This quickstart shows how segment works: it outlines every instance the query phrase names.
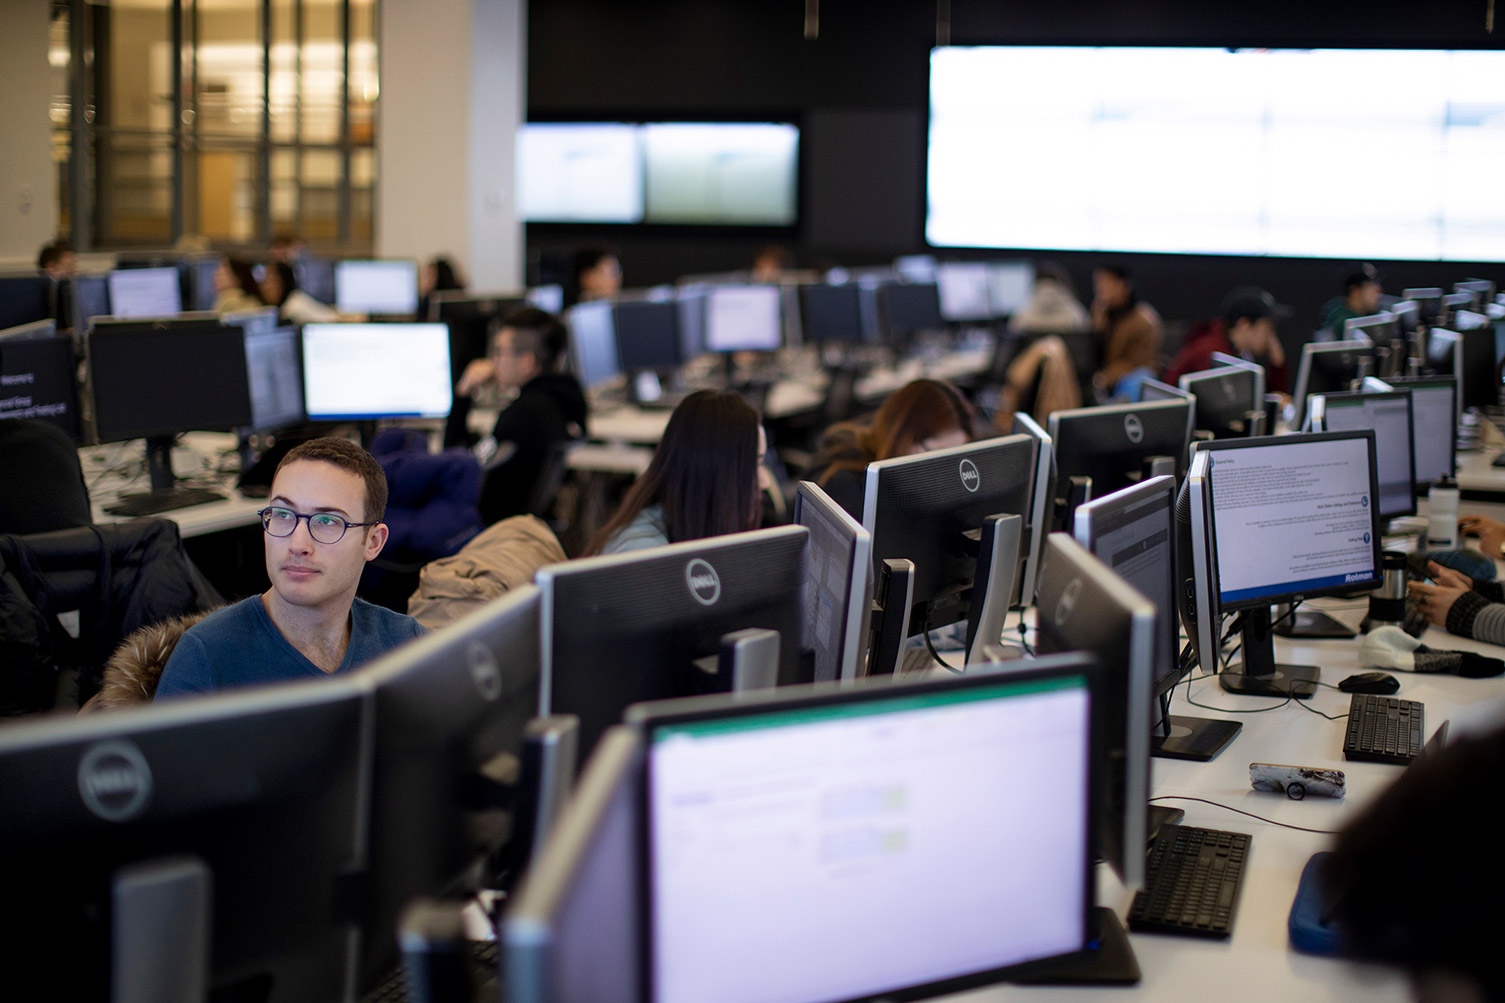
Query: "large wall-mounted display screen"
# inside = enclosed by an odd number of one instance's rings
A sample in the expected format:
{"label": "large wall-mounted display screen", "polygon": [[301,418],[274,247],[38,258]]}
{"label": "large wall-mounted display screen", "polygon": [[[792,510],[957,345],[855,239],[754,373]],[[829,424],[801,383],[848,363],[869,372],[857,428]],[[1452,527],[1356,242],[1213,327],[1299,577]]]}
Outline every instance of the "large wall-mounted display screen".
{"label": "large wall-mounted display screen", "polygon": [[1219,48],[982,46],[936,48],[931,55],[926,237],[935,246],[1505,262],[1505,186],[1498,182],[1505,155],[1505,52],[1494,50],[1232,50]]}
{"label": "large wall-mounted display screen", "polygon": [[524,125],[517,137],[517,180],[519,213],[526,222],[585,222],[630,223],[642,222],[643,192],[641,138],[637,126],[617,123],[543,123]]}

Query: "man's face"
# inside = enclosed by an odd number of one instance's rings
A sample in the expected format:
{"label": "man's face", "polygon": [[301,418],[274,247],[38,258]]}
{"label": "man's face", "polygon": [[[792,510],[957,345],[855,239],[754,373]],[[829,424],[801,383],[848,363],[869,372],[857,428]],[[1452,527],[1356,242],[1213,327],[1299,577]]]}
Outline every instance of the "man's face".
{"label": "man's face", "polygon": [[1128,284],[1113,273],[1102,270],[1094,272],[1094,290],[1097,301],[1110,308],[1122,307],[1128,300]]}
{"label": "man's face", "polygon": [[[387,539],[387,526],[349,527],[339,541],[330,545],[312,539],[307,519],[299,519],[291,536],[280,538],[264,533],[267,574],[278,597],[289,605],[316,608],[349,607],[365,563],[378,555]],[[349,523],[364,521],[365,482],[359,475],[317,460],[301,460],[288,464],[275,474],[268,507],[284,507],[301,514],[327,513],[341,517]]]}
{"label": "man's face", "polygon": [[1363,315],[1372,315],[1378,312],[1381,292],[1381,285],[1377,282],[1367,282],[1353,288],[1353,307]]}
{"label": "man's face", "polygon": [[530,352],[519,351],[519,339],[514,329],[502,327],[493,339],[491,355],[496,380],[502,387],[519,388],[539,373],[538,359]]}
{"label": "man's face", "polygon": [[1258,319],[1240,318],[1229,333],[1229,340],[1239,353],[1246,352],[1257,357],[1266,354],[1269,344],[1276,336],[1275,325],[1271,318],[1266,317]]}

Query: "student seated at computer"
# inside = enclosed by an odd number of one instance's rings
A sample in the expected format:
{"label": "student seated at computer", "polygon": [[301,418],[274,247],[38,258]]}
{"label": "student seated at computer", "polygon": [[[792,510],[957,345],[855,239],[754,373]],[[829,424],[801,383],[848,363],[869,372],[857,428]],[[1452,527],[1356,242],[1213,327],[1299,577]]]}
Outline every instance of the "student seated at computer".
{"label": "student seated at computer", "polygon": [[970,402],[951,384],[931,379],[921,379],[910,383],[891,394],[871,417],[840,423],[827,430],[822,437],[819,451],[808,479],[813,480],[859,521],[863,515],[867,465],[873,462],[963,444],[973,437],[975,414]]}
{"label": "student seated at computer", "polygon": [[453,262],[447,256],[437,256],[424,265],[419,271],[419,292],[420,296],[417,316],[421,321],[428,318],[431,299],[434,293],[465,290],[465,284]]}
{"label": "student seated at computer", "polygon": [[1239,287],[1228,294],[1221,305],[1220,317],[1209,322],[1185,343],[1164,372],[1163,381],[1174,386],[1182,375],[1212,369],[1212,354],[1219,352],[1241,357],[1264,366],[1266,391],[1273,393],[1288,393],[1289,385],[1285,353],[1276,329],[1276,320],[1288,313],[1268,291],[1254,287]]}
{"label": "student seated at computer", "polygon": [[566,306],[581,302],[614,298],[622,289],[622,268],[614,251],[601,245],[578,248],[573,254],[571,280],[566,289]]}
{"label": "student seated at computer", "polygon": [[263,301],[261,291],[250,262],[222,256],[214,273],[215,298],[213,308],[217,314],[258,308],[268,305]]}
{"label": "student seated at computer", "polygon": [[734,391],[702,390],[687,396],[672,413],[650,465],[628,490],[618,511],[593,538],[586,555],[618,553],[755,529],[761,518],[761,493],[766,483],[762,464],[767,442],[756,411]]}
{"label": "student seated at computer", "polygon": [[1091,380],[1099,398],[1106,400],[1138,400],[1138,384],[1145,378],[1153,376],[1160,361],[1159,355],[1164,336],[1161,318],[1153,308],[1141,299],[1131,274],[1123,264],[1111,263],[1099,266],[1094,272],[1093,328],[1100,339],[1101,365]]}
{"label": "student seated at computer", "polygon": [[1345,275],[1343,283],[1343,294],[1328,301],[1322,306],[1320,327],[1338,340],[1342,340],[1346,321],[1353,318],[1372,316],[1379,312],[1382,288],[1378,272],[1372,264],[1362,262]]}
{"label": "student seated at computer", "polygon": [[45,271],[54,282],[73,276],[76,271],[77,255],[71,243],[61,238],[43,246],[38,255],[37,266],[38,270]]}
{"label": "student seated at computer", "polygon": [[1055,261],[1039,261],[1035,267],[1035,275],[1030,298],[1025,307],[1010,316],[1007,327],[1010,332],[1026,334],[1066,334],[1085,333],[1092,330],[1093,322],[1087,310],[1077,298],[1073,281],[1065,267]]}
{"label": "student seated at computer", "polygon": [[318,301],[298,288],[294,270],[288,262],[274,258],[266,263],[260,286],[261,295],[266,304],[278,307],[280,319],[295,324],[336,322],[344,319],[334,308]]}
{"label": "student seated at computer", "polygon": [[157,699],[254,684],[296,680],[350,670],[427,631],[412,618],[359,600],[355,595],[363,567],[380,553],[388,536],[383,522],[388,487],[382,469],[368,451],[346,440],[324,437],[301,444],[285,455],[274,476],[268,506],[261,510],[269,590],[214,612],[182,635],[164,669],[156,694]]}
{"label": "student seated at computer", "polygon": [[486,468],[479,506],[483,522],[489,525],[507,517],[529,513],[537,484],[557,448],[583,435],[588,412],[584,391],[574,375],[560,370],[567,349],[567,332],[560,320],[551,313],[526,306],[506,316],[492,339],[488,357],[470,362],[458,382],[446,440],[451,441],[462,435],[472,396],[485,384],[516,392],[516,398],[499,413],[490,437],[477,445],[477,456]]}

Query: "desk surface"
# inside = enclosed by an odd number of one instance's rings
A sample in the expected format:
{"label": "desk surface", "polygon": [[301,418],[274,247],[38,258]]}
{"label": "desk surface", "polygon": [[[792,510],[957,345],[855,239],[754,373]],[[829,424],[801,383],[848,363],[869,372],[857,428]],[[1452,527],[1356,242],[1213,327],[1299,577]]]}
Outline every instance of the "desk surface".
{"label": "desk surface", "polygon": [[[1226,942],[1147,934],[1129,934],[1144,977],[1136,991],[1165,1000],[1189,1000],[1210,992],[1231,999],[1386,1001],[1409,999],[1407,980],[1398,970],[1300,954],[1289,946],[1287,919],[1303,867],[1314,852],[1329,848],[1332,837],[1286,829],[1199,802],[1160,802],[1186,811],[1186,824],[1251,833],[1253,841],[1233,934]],[[1188,705],[1186,683],[1177,686],[1171,712],[1180,715],[1241,720],[1244,730],[1214,762],[1203,764],[1155,758],[1152,768],[1152,794],[1201,797],[1289,824],[1331,831],[1349,822],[1402,773],[1400,767],[1347,761],[1342,757],[1343,721],[1329,721],[1292,704],[1262,713],[1238,714]],[[1497,714],[1505,694],[1505,680],[1399,673],[1401,697],[1423,701],[1427,737],[1446,719],[1456,727]],[[1336,768],[1346,771],[1349,786],[1344,800],[1312,798],[1300,802],[1250,789],[1248,763],[1269,762]],[[1334,683],[1359,669],[1359,641],[1299,641],[1278,639],[1277,655],[1285,661],[1319,665],[1324,682]],[[1225,694],[1213,679],[1191,684],[1193,700],[1230,711],[1274,706],[1279,701]],[[1132,896],[1104,866],[1099,873],[1099,903],[1125,918]],[[999,986],[949,998],[987,1000],[1058,994],[1058,989]],[[1433,647],[1505,654],[1500,649],[1431,629],[1422,639]],[[1307,704],[1330,715],[1346,713],[1350,696],[1324,687]],[[1353,624],[1363,617],[1362,603],[1332,600],[1314,604]],[[1123,999],[1124,989],[1071,989],[1069,1000]]]}
{"label": "desk surface", "polygon": [[[235,448],[236,438],[233,434],[192,432],[182,436],[173,452],[174,471],[188,486],[212,488],[226,494],[226,500],[158,513],[158,517],[171,519],[179,525],[181,535],[187,538],[256,524],[258,512],[266,503],[264,498],[246,498],[236,488],[236,471],[227,467],[223,461]],[[80,458],[90,495],[94,521],[100,523],[122,522],[132,518],[104,512],[105,507],[114,504],[122,494],[147,491],[149,487],[143,443],[138,441],[89,447],[80,450]]]}

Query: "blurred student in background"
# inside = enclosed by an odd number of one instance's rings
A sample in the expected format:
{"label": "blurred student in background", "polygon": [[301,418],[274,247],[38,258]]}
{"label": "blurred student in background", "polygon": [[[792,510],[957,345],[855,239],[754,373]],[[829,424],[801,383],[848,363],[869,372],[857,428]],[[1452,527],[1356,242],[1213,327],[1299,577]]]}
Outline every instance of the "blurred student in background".
{"label": "blurred student in background", "polygon": [[1138,400],[1138,383],[1157,372],[1160,361],[1159,354],[1163,340],[1163,326],[1157,311],[1141,300],[1128,268],[1122,264],[1110,263],[1099,266],[1094,273],[1093,327],[1100,339],[1101,366],[1092,378],[1093,386],[1101,400]]}

